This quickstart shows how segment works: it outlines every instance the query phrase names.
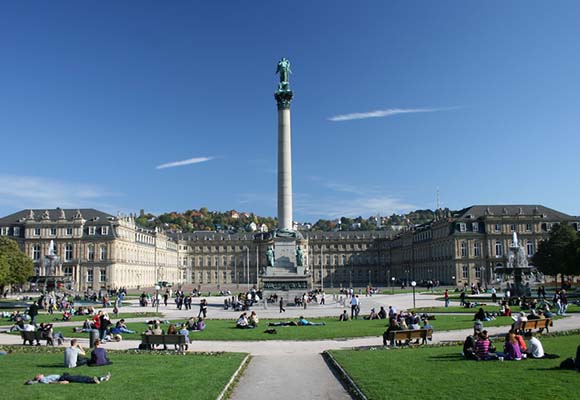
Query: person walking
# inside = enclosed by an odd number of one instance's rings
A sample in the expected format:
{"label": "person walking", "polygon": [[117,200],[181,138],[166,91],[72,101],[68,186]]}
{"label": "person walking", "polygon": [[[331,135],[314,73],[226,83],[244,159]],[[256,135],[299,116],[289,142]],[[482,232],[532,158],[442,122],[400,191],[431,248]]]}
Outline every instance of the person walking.
{"label": "person walking", "polygon": [[280,297],[279,305],[280,313],[284,312],[286,311],[284,307],[284,301],[283,297]]}
{"label": "person walking", "polygon": [[207,308],[208,308],[206,299],[202,299],[200,302],[200,310],[198,314],[198,318],[202,315],[205,320],[207,316]]}

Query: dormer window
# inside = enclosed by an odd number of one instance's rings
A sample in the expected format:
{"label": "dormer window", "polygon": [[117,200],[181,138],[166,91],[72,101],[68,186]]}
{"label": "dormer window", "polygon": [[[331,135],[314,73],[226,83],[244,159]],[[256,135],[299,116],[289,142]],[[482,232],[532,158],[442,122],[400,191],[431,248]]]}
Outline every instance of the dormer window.
{"label": "dormer window", "polygon": [[459,228],[460,233],[461,232],[465,232],[466,230],[466,224],[464,223],[460,223],[458,224]]}
{"label": "dormer window", "polygon": [[91,235],[95,235],[96,231],[96,228],[93,226],[89,226],[88,229],[88,234]]}
{"label": "dormer window", "polygon": [[477,222],[473,222],[475,223],[472,223],[472,231],[474,232],[478,232],[479,230],[479,224]]}
{"label": "dormer window", "polygon": [[108,235],[109,229],[108,231],[108,226],[102,226],[101,229],[101,235]]}

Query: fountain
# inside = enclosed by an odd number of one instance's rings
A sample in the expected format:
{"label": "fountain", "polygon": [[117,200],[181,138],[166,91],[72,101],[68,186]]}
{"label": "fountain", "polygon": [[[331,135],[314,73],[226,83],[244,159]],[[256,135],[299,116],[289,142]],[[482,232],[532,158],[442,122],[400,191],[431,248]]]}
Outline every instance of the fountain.
{"label": "fountain", "polygon": [[507,266],[495,267],[495,273],[505,277],[505,275],[513,275],[514,284],[510,288],[510,296],[518,297],[530,295],[529,290],[529,282],[524,286],[524,278],[527,276],[532,276],[535,271],[535,267],[529,266],[525,250],[518,242],[517,234],[514,231],[512,237],[512,242],[509,248]]}

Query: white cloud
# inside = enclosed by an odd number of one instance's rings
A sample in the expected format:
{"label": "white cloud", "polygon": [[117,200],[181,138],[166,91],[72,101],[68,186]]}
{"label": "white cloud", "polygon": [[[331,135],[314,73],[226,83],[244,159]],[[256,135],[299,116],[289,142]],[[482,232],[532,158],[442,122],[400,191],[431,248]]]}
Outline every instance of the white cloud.
{"label": "white cloud", "polygon": [[418,209],[415,205],[407,203],[397,198],[384,195],[382,196],[360,196],[350,199],[343,199],[331,198],[319,199],[315,202],[311,200],[306,202],[301,202],[296,204],[296,211],[304,215],[321,216],[328,218],[351,217],[356,217],[361,216],[366,218],[372,215],[379,213],[385,217],[394,213],[402,213]]}
{"label": "white cloud", "polygon": [[22,208],[53,208],[57,207],[68,208],[103,206],[101,200],[108,197],[120,196],[119,194],[107,191],[103,188],[96,185],[81,183],[66,182],[48,178],[27,176],[0,175],[0,205]]}
{"label": "white cloud", "polygon": [[317,218],[321,217],[330,218],[363,216],[365,218],[378,213],[385,216],[395,213],[402,213],[414,210],[418,208],[416,205],[408,203],[396,196],[385,192],[381,187],[359,187],[345,183],[339,183],[325,180],[324,178],[314,176],[310,179],[321,185],[341,195],[330,195],[319,198],[313,198],[312,196],[301,194],[294,196],[296,212],[305,215],[313,216]]}
{"label": "white cloud", "polygon": [[156,169],[162,169],[175,167],[187,165],[191,164],[195,164],[209,161],[213,159],[215,157],[196,157],[198,158],[193,158],[185,160],[166,163],[156,166]]}
{"label": "white cloud", "polygon": [[378,118],[391,116],[399,114],[416,113],[432,112],[452,110],[458,107],[451,107],[449,108],[425,108],[403,109],[397,108],[391,109],[379,110],[368,112],[364,112],[344,114],[334,116],[329,118],[329,120],[334,122],[343,121],[362,119],[373,118]]}

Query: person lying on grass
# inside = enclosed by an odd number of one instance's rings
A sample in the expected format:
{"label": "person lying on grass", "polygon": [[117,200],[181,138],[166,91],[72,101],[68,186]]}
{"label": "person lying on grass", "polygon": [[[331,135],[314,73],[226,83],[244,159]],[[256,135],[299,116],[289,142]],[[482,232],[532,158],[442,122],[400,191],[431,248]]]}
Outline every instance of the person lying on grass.
{"label": "person lying on grass", "polygon": [[25,384],[30,385],[38,383],[43,384],[61,384],[76,383],[97,384],[108,381],[111,376],[110,372],[106,375],[99,377],[95,376],[91,377],[89,376],[71,375],[67,373],[60,375],[47,375],[39,374],[32,380],[27,381]]}
{"label": "person lying on grass", "polygon": [[300,316],[298,321],[296,322],[292,321],[276,322],[272,322],[267,325],[269,326],[322,326],[326,325],[325,322],[312,322],[307,320],[302,316]]}

